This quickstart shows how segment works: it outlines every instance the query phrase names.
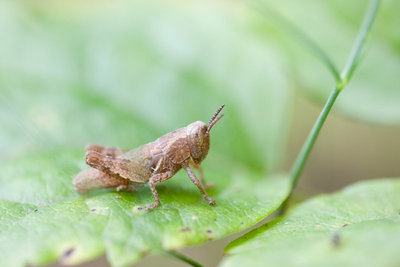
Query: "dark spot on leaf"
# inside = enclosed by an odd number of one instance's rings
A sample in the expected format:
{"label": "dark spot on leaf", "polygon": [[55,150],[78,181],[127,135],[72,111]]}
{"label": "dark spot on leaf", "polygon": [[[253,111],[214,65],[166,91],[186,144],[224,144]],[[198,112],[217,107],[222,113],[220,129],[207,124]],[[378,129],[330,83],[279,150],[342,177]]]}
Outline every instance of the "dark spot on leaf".
{"label": "dark spot on leaf", "polygon": [[243,223],[245,222],[241,222],[241,225],[245,224]]}
{"label": "dark spot on leaf", "polygon": [[336,247],[338,247],[340,242],[340,238],[339,234],[335,233],[333,236],[331,241],[333,246]]}
{"label": "dark spot on leaf", "polygon": [[349,225],[349,223],[348,225],[347,223],[342,226],[343,227],[345,227]]}
{"label": "dark spot on leaf", "polygon": [[34,209],[34,212],[38,212],[38,209]]}
{"label": "dark spot on leaf", "polygon": [[136,208],[139,210],[140,210],[144,209],[141,207]]}
{"label": "dark spot on leaf", "polygon": [[184,232],[191,231],[190,227],[187,226],[183,228],[179,231]]}
{"label": "dark spot on leaf", "polygon": [[210,230],[207,230],[208,235],[209,234],[212,234],[212,230],[208,229]]}
{"label": "dark spot on leaf", "polygon": [[92,210],[91,208],[91,212],[95,212],[97,210],[93,208]]}
{"label": "dark spot on leaf", "polygon": [[63,264],[64,265],[67,259],[71,256],[75,249],[73,248],[69,248],[71,249],[66,250],[60,259],[61,264]]}
{"label": "dark spot on leaf", "polygon": [[292,229],[292,232],[296,232],[296,229]]}
{"label": "dark spot on leaf", "polygon": [[215,223],[217,220],[217,218],[215,218],[214,221]]}
{"label": "dark spot on leaf", "polygon": [[71,248],[66,251],[65,252],[63,256],[65,257],[69,257],[74,251],[74,248]]}
{"label": "dark spot on leaf", "polygon": [[264,226],[267,227],[268,227],[268,223],[265,223]]}

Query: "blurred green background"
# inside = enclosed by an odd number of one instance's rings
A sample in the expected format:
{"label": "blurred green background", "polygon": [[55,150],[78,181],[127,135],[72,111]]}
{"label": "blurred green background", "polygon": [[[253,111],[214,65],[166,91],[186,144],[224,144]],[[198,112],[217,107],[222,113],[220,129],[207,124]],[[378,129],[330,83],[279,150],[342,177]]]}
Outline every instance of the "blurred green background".
{"label": "blurred green background", "polygon": [[[215,127],[216,137],[212,141],[212,154],[207,162],[223,161],[264,173],[284,172],[289,169],[314,122],[334,82],[326,67],[292,35],[288,33],[276,13],[281,14],[316,41],[330,56],[340,69],[347,58],[368,1],[330,1],[326,4],[316,0],[270,2],[265,11],[249,3],[229,1],[144,1],[111,3],[104,1],[21,2],[1,1],[0,6],[0,123],[0,160],[7,161],[25,154],[65,147],[80,152],[87,143],[96,143],[109,146],[134,147],[153,140],[164,133],[197,120],[207,121],[216,108],[223,103],[227,105],[223,122]],[[400,172],[400,95],[399,84],[400,62],[399,1],[383,1],[360,65],[353,80],[340,96],[319,137],[296,189],[295,199],[301,200],[322,192],[331,192],[355,181],[381,177],[397,177]],[[183,249],[185,253],[207,266],[216,266],[224,247],[236,235],[199,246]],[[165,266],[186,265],[162,256],[152,256],[144,259],[138,266],[153,266],[161,262]],[[90,264],[94,266],[107,265],[104,257]]]}

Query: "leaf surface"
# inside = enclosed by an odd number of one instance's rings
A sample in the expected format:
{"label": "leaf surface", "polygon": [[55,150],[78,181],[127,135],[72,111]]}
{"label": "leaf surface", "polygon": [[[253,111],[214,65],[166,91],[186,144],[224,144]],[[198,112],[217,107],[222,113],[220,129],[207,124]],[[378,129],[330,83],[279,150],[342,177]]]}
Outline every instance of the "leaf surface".
{"label": "leaf surface", "polygon": [[[178,6],[171,3],[129,2],[95,5],[56,3],[44,6],[39,3],[2,2],[0,28],[10,32],[0,44],[0,125],[1,162],[0,185],[0,232],[1,266],[16,266],[48,264],[57,260],[69,264],[90,260],[104,253],[113,266],[127,266],[139,260],[147,253],[175,249],[220,238],[249,227],[275,210],[288,193],[288,180],[284,177],[266,177],[275,170],[283,150],[289,107],[290,94],[285,80],[281,56],[274,43],[264,44],[248,30],[246,22],[226,6],[187,3]],[[102,190],[81,196],[74,191],[71,182],[74,175],[87,167],[84,161],[84,147],[89,143],[127,148],[133,148],[151,141],[166,133],[198,120],[207,122],[218,106],[226,103],[225,116],[212,130],[210,152],[203,164],[206,180],[216,185],[207,192],[216,200],[216,207],[210,207],[184,173],[180,172],[170,180],[157,186],[162,206],[147,213],[139,209],[154,200],[147,185],[135,192],[117,192]]]}
{"label": "leaf surface", "polygon": [[287,215],[282,218],[277,219],[250,232],[228,245],[226,252],[229,256],[224,259],[221,266],[265,266],[265,262],[270,266],[396,266],[400,261],[398,250],[400,243],[400,179],[381,179],[361,182],[349,186],[335,194],[317,196],[289,210]]}

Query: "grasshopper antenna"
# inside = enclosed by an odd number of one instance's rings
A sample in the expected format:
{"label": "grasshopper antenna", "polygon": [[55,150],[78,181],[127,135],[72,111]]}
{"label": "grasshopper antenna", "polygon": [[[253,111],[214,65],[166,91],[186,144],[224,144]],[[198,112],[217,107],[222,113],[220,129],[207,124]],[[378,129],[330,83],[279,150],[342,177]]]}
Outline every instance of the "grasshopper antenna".
{"label": "grasshopper antenna", "polygon": [[210,131],[211,129],[218,121],[219,120],[224,116],[224,114],[220,114],[218,117],[218,115],[223,108],[224,108],[225,104],[222,104],[217,110],[211,118],[208,124],[207,130],[206,132],[206,136]]}

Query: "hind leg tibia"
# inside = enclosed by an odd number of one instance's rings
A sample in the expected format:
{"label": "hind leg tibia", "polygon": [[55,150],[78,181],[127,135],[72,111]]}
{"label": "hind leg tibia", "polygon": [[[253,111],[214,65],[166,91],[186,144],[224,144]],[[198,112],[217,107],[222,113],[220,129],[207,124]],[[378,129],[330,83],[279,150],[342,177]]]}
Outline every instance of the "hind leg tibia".
{"label": "hind leg tibia", "polygon": [[103,188],[109,188],[130,189],[130,180],[125,179],[116,175],[110,175],[93,168],[89,168],[91,169],[84,170],[77,174],[73,179],[73,184],[76,191],[80,193],[85,193],[92,190]]}

